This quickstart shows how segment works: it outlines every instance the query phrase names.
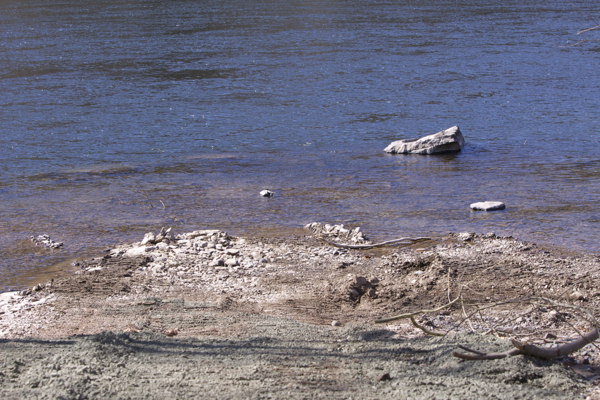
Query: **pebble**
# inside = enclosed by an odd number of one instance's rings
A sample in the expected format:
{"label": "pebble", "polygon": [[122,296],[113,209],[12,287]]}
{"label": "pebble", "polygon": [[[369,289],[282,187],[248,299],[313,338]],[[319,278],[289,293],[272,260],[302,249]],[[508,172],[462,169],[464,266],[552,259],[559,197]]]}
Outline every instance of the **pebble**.
{"label": "pebble", "polygon": [[238,265],[238,261],[234,258],[233,258],[225,260],[225,265],[228,266],[236,266]]}
{"label": "pebble", "polygon": [[216,259],[218,260],[214,260],[208,265],[211,267],[223,266],[225,265],[224,260],[220,259]]}
{"label": "pebble", "polygon": [[389,373],[385,373],[378,377],[377,381],[386,381],[391,380],[391,377]]}
{"label": "pebble", "polygon": [[585,299],[585,295],[583,293],[579,291],[576,291],[571,294],[571,298],[575,300],[583,300]]}
{"label": "pebble", "polygon": [[358,275],[355,279],[355,281],[356,285],[361,286],[366,286],[368,284],[368,280],[364,277],[359,277]]}

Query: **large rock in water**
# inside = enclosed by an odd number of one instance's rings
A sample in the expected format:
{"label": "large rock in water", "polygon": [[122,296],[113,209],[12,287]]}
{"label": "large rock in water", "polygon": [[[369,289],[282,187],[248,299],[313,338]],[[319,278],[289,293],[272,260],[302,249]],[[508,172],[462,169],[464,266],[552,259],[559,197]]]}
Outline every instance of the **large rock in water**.
{"label": "large rock in water", "polygon": [[394,154],[436,154],[461,151],[464,145],[464,139],[458,125],[440,132],[418,139],[400,140],[393,142],[383,150],[386,152]]}

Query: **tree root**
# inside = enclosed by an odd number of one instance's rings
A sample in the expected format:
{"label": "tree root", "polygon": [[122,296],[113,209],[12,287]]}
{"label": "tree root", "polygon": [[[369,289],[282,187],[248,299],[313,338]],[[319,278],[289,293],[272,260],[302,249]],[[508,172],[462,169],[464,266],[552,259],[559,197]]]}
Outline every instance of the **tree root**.
{"label": "tree root", "polygon": [[375,244],[359,245],[351,245],[341,244],[322,239],[325,242],[336,247],[351,249],[367,249],[389,245],[396,244],[410,245],[419,242],[427,240],[431,240],[431,238],[425,237],[411,238],[405,237],[407,238],[401,238],[387,241]]}

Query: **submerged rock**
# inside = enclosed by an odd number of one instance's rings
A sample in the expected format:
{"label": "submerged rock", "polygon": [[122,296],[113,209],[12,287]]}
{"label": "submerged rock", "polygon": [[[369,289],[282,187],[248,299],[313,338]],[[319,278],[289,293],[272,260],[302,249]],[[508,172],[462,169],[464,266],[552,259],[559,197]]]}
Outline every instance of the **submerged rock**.
{"label": "submerged rock", "polygon": [[484,201],[486,202],[482,202],[472,203],[470,206],[471,209],[477,211],[489,211],[502,210],[506,207],[504,203],[496,201]]}
{"label": "submerged rock", "polygon": [[464,145],[464,139],[458,125],[432,135],[426,136],[418,139],[400,140],[393,142],[383,150],[386,152],[394,154],[436,154],[461,151]]}

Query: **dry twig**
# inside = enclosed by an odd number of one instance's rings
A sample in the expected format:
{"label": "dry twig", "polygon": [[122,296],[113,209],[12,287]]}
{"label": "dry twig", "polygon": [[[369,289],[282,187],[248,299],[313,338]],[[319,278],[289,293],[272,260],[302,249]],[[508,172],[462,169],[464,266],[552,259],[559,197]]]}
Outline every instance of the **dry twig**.
{"label": "dry twig", "polygon": [[461,299],[460,293],[459,296],[452,301],[444,305],[432,310],[419,310],[412,313],[408,313],[386,318],[375,320],[375,323],[384,323],[389,322],[400,319],[409,319],[413,325],[427,334],[435,336],[444,336],[445,334],[429,331],[428,329],[417,323],[414,317],[421,314],[425,314],[438,312],[453,305]]}

